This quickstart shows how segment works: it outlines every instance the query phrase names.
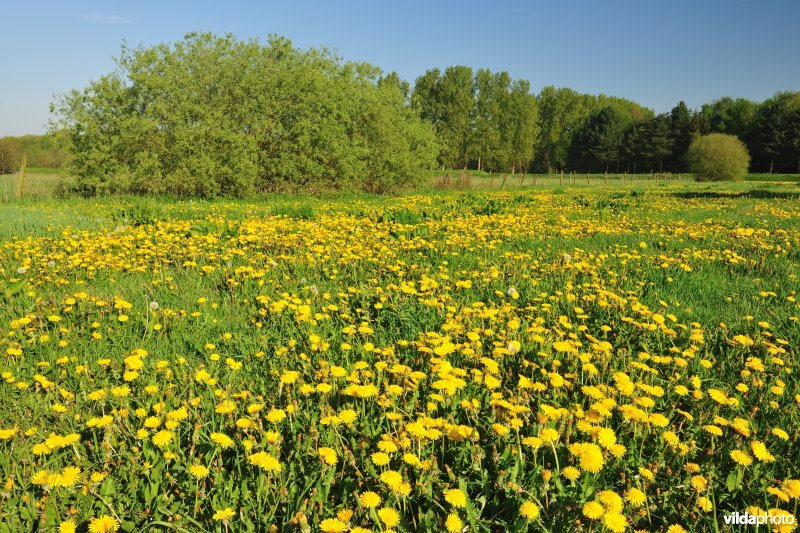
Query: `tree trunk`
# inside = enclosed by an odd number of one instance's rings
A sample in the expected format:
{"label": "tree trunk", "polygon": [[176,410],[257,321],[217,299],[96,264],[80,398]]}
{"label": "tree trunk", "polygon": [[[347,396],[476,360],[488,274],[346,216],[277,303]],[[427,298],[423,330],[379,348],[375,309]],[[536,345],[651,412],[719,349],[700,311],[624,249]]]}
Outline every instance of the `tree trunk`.
{"label": "tree trunk", "polygon": [[773,173],[774,161],[775,160],[771,160],[770,165],[769,175]]}

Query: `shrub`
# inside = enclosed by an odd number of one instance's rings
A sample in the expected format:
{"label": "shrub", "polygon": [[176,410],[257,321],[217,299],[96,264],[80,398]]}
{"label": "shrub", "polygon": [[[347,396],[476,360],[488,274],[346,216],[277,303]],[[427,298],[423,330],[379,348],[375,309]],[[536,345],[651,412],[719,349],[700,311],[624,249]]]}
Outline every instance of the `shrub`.
{"label": "shrub", "polygon": [[696,181],[728,181],[743,178],[748,170],[750,159],[747,149],[743,143],[735,136],[715,133],[697,138],[690,145],[688,153],[688,159],[691,171],[695,173]]}
{"label": "shrub", "polygon": [[167,193],[183,196],[243,196],[254,192],[282,190],[361,190],[384,193],[420,178],[435,162],[435,139],[432,127],[420,119],[397,87],[379,83],[380,70],[368,64],[346,62],[325,50],[299,50],[284,38],[272,37],[267,44],[205,34],[189,34],[181,42],[133,49],[123,47],[117,70],[89,84],[86,88],[62,96],[55,106],[59,118],[53,128],[64,131],[71,157],[66,171],[76,178],[76,191],[87,196],[115,192],[140,194]]}

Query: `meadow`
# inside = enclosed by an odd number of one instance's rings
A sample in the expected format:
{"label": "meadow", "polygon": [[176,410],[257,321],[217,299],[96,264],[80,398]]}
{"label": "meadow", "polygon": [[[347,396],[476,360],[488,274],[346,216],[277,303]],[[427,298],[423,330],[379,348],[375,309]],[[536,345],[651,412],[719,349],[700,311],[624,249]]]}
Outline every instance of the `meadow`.
{"label": "meadow", "polygon": [[7,201],[0,211],[0,531],[96,532],[125,531],[584,531],[726,531],[726,513],[769,514],[786,523],[796,517],[800,488],[798,441],[800,392],[794,368],[800,343],[800,187],[795,183],[641,183],[622,186],[552,184],[503,190],[425,192],[396,197],[362,195],[205,201],[129,198]]}

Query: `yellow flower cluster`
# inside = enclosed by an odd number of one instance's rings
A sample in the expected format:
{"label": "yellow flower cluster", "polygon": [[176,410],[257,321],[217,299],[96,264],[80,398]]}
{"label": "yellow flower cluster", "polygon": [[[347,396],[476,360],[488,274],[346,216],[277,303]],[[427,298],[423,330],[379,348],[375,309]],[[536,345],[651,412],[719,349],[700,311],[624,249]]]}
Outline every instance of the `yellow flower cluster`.
{"label": "yellow flower cluster", "polygon": [[[800,396],[794,365],[800,343],[797,296],[800,207],[790,200],[674,195],[672,188],[631,194],[611,191],[556,193],[550,191],[315,201],[312,217],[293,199],[275,207],[259,202],[162,203],[162,216],[140,225],[56,229],[47,236],[13,238],[0,243],[0,457],[6,485],[0,496],[11,530],[92,531],[144,530],[171,524],[179,530],[364,531],[569,530],[713,531],[716,516],[766,502],[769,515],[791,515],[800,499],[797,440]],[[123,200],[110,200],[80,208],[99,217]]]}

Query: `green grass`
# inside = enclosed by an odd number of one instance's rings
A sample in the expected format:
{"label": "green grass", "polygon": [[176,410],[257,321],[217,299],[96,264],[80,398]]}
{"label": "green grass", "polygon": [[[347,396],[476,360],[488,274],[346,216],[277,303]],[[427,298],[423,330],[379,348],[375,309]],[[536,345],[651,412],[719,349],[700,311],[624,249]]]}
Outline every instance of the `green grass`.
{"label": "green grass", "polygon": [[[765,489],[796,475],[799,414],[796,366],[800,229],[799,187],[791,184],[642,182],[624,184],[551,183],[486,191],[437,190],[408,196],[330,195],[321,197],[274,195],[238,200],[177,200],[161,197],[7,201],[0,221],[0,326],[10,333],[0,340],[1,370],[11,372],[0,385],[0,428],[20,427],[0,456],[0,480],[14,477],[13,489],[0,496],[0,531],[54,530],[74,507],[81,532],[99,514],[118,513],[125,531],[143,531],[174,523],[189,531],[225,531],[212,514],[229,506],[236,511],[231,530],[263,529],[272,522],[285,531],[300,512],[313,527],[342,510],[356,510],[358,523],[377,527],[377,521],[355,503],[355,493],[373,489],[402,514],[401,531],[441,531],[447,512],[459,512],[472,531],[590,530],[581,506],[605,489],[621,494],[643,483],[640,467],[656,474],[648,486],[649,514],[625,506],[631,529],[662,531],[679,522],[689,531],[712,531],[713,514],[697,513],[687,465],[695,462],[709,481],[720,511],[778,505]],[[602,422],[627,449],[619,459],[606,454],[604,468],[570,483],[558,470],[577,463],[567,444],[593,440],[575,425],[594,403],[583,387],[615,388],[617,372],[626,372],[642,385],[661,387],[661,394],[636,392],[635,399],[653,396],[649,411],[665,415],[668,427],[624,421],[618,410]],[[377,480],[380,471],[369,459],[382,435],[398,436],[421,414],[476,428],[474,439],[417,442],[409,450],[432,464],[416,471],[396,457],[392,466],[413,482],[409,497],[396,498]],[[401,385],[404,392],[392,398],[354,399],[336,388],[328,395],[299,393],[298,386],[328,380],[330,364],[354,373],[357,361],[367,365],[358,382]],[[747,418],[754,437],[765,441],[778,460],[754,463],[740,480],[729,453],[751,442],[732,432],[716,441],[702,428],[718,419]],[[174,428],[174,443],[164,450],[137,436],[145,418],[185,406],[191,417]],[[511,435],[500,437],[493,425],[510,423],[497,398],[532,410],[519,415],[521,439],[549,427],[560,434],[558,442],[535,451]],[[445,337],[464,347],[445,356],[448,363],[464,372],[464,390],[438,401],[436,340]],[[51,491],[29,481],[37,470],[54,472],[74,463],[88,473],[107,472],[105,481]],[[266,475],[249,463],[244,438],[281,459],[282,473]],[[51,433],[81,433],[75,447],[37,456],[31,450]],[[554,372],[570,380],[569,387],[522,391],[519,376],[549,384]],[[124,382],[125,360],[138,347],[148,352],[139,376]],[[320,417],[350,408],[358,413],[355,425],[324,425]],[[471,504],[452,510],[441,496],[446,488],[462,487]],[[130,396],[89,401],[88,392],[129,384]],[[535,501],[542,516],[529,526],[517,513],[523,500]],[[746,356],[760,356],[769,370],[749,377],[742,372]],[[704,397],[677,395],[675,385],[691,386],[690,376],[701,378]],[[491,391],[473,377],[486,378],[487,358],[496,363],[499,384]],[[686,456],[668,448],[661,435],[668,428],[688,447]],[[542,405],[568,409],[569,418],[550,421],[540,419]],[[213,431],[235,437],[236,446],[222,451],[208,440]],[[720,388],[741,403],[719,406],[706,392]],[[331,446],[340,458],[334,468],[321,463],[317,449]],[[271,408],[296,408],[282,424],[264,418]],[[579,355],[554,350],[554,341],[580,340]],[[186,472],[192,463],[209,466],[210,477],[200,482]],[[386,371],[398,363],[424,374],[419,380]],[[229,416],[215,410],[224,398],[236,399],[239,411]],[[297,385],[278,385],[278,377],[288,369],[300,372]],[[107,428],[89,428],[86,421],[106,413],[114,418]],[[749,335],[758,343],[749,349],[732,343],[734,335]],[[253,417],[259,427],[245,431],[235,425],[237,417]],[[787,342],[780,367],[766,351]],[[767,433],[774,426],[791,433],[784,443]],[[261,415],[244,411],[251,401],[266,404]],[[267,444],[265,430],[280,432],[280,444]],[[780,397],[768,391],[778,379],[785,383]],[[618,403],[632,404],[635,398],[610,392]],[[512,340],[521,342],[520,352],[502,351]],[[668,357],[682,359],[684,367],[654,359]],[[200,369],[214,377],[213,385],[197,377]],[[750,385],[752,394],[736,392],[739,382]],[[438,287],[415,292],[433,278]],[[658,329],[656,315],[672,329]],[[368,325],[372,332],[346,333]],[[331,344],[324,351],[313,337]],[[586,369],[590,357],[598,374]]]}

